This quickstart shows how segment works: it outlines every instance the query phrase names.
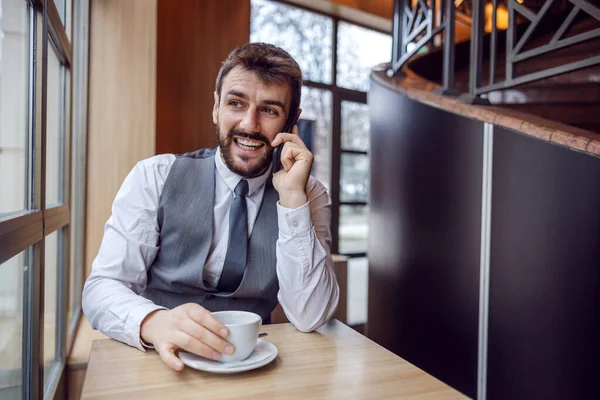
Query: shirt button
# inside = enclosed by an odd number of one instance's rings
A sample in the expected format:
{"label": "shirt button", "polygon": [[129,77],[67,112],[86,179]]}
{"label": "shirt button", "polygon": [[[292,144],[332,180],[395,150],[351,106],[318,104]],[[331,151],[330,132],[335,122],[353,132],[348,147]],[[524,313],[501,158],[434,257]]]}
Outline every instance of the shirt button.
{"label": "shirt button", "polygon": [[296,227],[297,227],[299,223],[298,222],[297,220],[294,220],[292,223],[293,226]]}
{"label": "shirt button", "polygon": [[238,300],[238,298],[236,297],[232,297],[232,300]]}

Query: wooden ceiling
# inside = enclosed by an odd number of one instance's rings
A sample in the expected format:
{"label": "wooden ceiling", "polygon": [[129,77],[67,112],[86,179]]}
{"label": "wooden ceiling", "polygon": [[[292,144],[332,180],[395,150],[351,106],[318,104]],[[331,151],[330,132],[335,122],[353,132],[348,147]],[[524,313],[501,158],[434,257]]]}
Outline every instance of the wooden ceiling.
{"label": "wooden ceiling", "polygon": [[391,33],[392,27],[393,0],[291,0],[282,0],[286,2],[332,15],[382,31]]}
{"label": "wooden ceiling", "polygon": [[393,12],[393,0],[327,0],[330,2],[339,4],[375,15],[386,19],[391,20]]}

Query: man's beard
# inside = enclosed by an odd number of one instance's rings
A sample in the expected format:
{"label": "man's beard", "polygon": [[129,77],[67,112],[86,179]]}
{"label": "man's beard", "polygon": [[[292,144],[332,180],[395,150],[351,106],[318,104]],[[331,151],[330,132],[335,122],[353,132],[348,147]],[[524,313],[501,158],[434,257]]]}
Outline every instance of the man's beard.
{"label": "man's beard", "polygon": [[[253,178],[263,174],[271,163],[273,150],[268,139],[263,134],[250,134],[234,127],[227,135],[222,135],[218,123],[216,129],[216,135],[223,161],[231,171],[247,179]],[[237,165],[232,152],[232,146],[237,146],[234,142],[234,137],[246,138],[263,142],[267,149],[257,160],[243,156],[237,156],[238,160]],[[242,162],[240,163],[239,158]]]}

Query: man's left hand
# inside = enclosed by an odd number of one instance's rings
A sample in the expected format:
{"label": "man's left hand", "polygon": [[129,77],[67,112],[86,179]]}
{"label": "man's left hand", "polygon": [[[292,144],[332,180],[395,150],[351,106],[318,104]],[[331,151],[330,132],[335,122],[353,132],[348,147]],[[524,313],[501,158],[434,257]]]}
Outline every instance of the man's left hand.
{"label": "man's left hand", "polygon": [[270,144],[275,147],[283,143],[283,148],[281,154],[282,169],[273,175],[273,187],[278,191],[280,198],[280,205],[287,208],[297,208],[305,204],[308,200],[306,193],[306,187],[311,171],[313,160],[313,155],[306,146],[298,134],[298,128],[296,124],[291,133],[279,133]]}

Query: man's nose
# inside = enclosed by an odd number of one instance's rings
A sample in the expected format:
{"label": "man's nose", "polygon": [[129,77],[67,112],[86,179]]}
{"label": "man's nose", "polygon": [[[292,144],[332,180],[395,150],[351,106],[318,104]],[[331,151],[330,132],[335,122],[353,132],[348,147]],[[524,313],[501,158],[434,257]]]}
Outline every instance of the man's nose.
{"label": "man's nose", "polygon": [[246,112],[240,124],[240,128],[246,132],[253,133],[260,132],[260,123],[257,114],[256,110],[250,107]]}

